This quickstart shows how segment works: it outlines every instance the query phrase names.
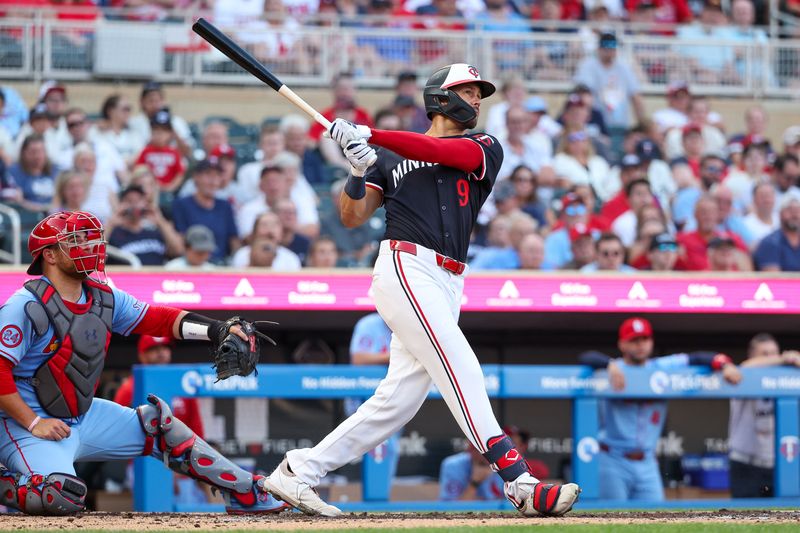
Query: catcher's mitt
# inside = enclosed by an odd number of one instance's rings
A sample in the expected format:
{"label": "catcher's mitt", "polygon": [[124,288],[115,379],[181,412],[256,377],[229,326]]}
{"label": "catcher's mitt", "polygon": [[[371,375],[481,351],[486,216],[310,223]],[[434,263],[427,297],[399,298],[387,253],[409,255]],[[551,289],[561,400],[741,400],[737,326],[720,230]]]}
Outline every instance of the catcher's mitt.
{"label": "catcher's mitt", "polygon": [[[239,317],[232,317],[218,326],[216,338],[211,338],[216,345],[214,351],[214,366],[218,380],[224,380],[234,375],[247,376],[256,371],[256,366],[259,360],[261,344],[266,341],[275,346],[276,342],[271,338],[258,330],[256,326],[260,324],[271,325],[278,325],[274,322],[263,321],[252,323],[244,320]],[[230,331],[234,325],[238,325],[247,337],[247,341]]]}

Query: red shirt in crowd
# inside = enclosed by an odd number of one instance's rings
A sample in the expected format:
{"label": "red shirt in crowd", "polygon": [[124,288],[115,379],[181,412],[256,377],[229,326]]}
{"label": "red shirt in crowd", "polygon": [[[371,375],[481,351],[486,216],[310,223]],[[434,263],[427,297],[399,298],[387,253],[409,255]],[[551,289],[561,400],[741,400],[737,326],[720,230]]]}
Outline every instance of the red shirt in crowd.
{"label": "red shirt in crowd", "polygon": [[176,178],[184,173],[185,169],[180,152],[176,148],[169,146],[159,147],[148,145],[142,150],[135,164],[144,164],[148,166],[162,187],[170,185]]}
{"label": "red shirt in crowd", "polygon": [[[370,127],[373,127],[372,118],[364,108],[356,107],[352,110],[355,116],[352,122]],[[311,139],[318,141],[325,130],[323,126],[315,122],[311,127],[308,134]],[[339,110],[333,107],[330,107],[320,113],[330,121],[340,117],[338,112]]]}
{"label": "red shirt in crowd", "polygon": [[[204,428],[200,411],[199,404],[196,398],[174,398],[172,404],[173,414],[182,421],[198,436],[204,439]],[[114,396],[114,402],[127,407],[132,407],[134,382],[133,376],[129,376],[121,385]]]}
{"label": "red shirt in crowd", "polygon": [[707,240],[702,237],[698,231],[684,233],[677,234],[677,243],[682,246],[684,250],[684,255],[679,258],[679,264],[676,264],[676,269],[691,271],[702,271],[709,270],[709,265],[707,252],[708,244],[713,237],[720,236],[724,236],[733,240],[736,247],[744,252],[749,254],[748,248],[739,236],[732,233],[716,232]]}
{"label": "red shirt in crowd", "polygon": [[[651,0],[656,7],[656,13],[655,17],[657,22],[674,24],[675,23],[686,23],[692,21],[693,16],[687,0]],[[635,10],[642,0],[625,0],[625,7],[629,13]]]}

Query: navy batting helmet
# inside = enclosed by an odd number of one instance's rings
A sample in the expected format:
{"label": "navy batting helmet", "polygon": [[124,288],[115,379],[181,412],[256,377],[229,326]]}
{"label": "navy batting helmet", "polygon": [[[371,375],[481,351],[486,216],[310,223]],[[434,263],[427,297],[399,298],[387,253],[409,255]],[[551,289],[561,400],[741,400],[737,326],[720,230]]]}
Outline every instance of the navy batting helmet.
{"label": "navy batting helmet", "polygon": [[497,88],[491,83],[481,79],[479,72],[473,65],[458,63],[443,67],[433,73],[427,81],[423,93],[424,102],[428,117],[432,119],[432,114],[439,113],[444,115],[459,123],[466,123],[477,117],[474,109],[450,88],[469,83],[477,83],[481,89],[481,97],[485,98],[493,94]]}

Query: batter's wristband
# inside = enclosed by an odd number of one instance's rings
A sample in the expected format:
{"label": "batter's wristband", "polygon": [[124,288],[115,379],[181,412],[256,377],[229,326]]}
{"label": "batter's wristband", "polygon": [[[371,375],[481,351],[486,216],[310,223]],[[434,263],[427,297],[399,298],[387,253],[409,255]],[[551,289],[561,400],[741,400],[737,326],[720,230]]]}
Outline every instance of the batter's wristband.
{"label": "batter's wristband", "polygon": [[41,418],[40,416],[36,416],[35,418],[30,424],[27,429],[31,434],[36,425],[40,422]]}
{"label": "batter's wristband", "polygon": [[344,187],[344,191],[352,200],[359,200],[365,197],[366,193],[366,178],[362,176],[356,176],[351,173]]}

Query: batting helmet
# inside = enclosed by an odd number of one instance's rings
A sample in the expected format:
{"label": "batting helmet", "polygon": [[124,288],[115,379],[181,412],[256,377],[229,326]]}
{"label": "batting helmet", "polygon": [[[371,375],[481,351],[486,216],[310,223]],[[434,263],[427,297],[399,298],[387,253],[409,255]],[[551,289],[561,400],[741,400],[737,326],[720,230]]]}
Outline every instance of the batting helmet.
{"label": "batting helmet", "polygon": [[481,97],[485,98],[493,94],[497,88],[491,83],[481,79],[479,72],[473,65],[458,63],[443,67],[433,73],[427,81],[423,93],[423,97],[427,114],[430,119],[434,113],[440,113],[460,123],[466,123],[476,118],[476,111],[456,93],[450,89],[456,86],[469,83],[477,83],[481,89]]}
{"label": "batting helmet", "polygon": [[41,257],[44,249],[56,245],[60,246],[62,250],[74,263],[77,271],[88,275],[96,271],[103,272],[105,265],[105,242],[103,236],[103,227],[98,218],[88,212],[77,211],[73,212],[63,212],[50,215],[37,224],[29,236],[28,243],[28,249],[33,259],[27,270],[27,274],[38,275],[43,274]]}

